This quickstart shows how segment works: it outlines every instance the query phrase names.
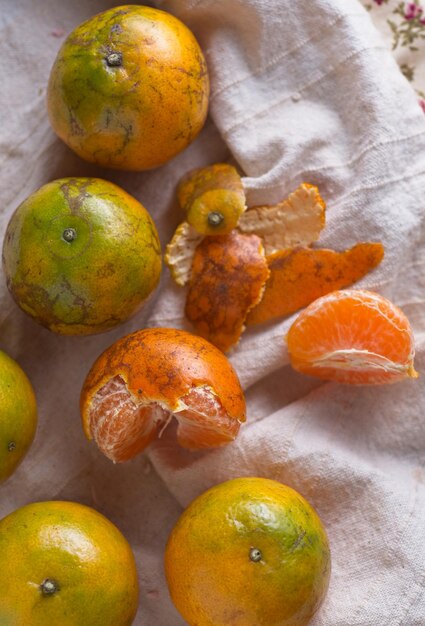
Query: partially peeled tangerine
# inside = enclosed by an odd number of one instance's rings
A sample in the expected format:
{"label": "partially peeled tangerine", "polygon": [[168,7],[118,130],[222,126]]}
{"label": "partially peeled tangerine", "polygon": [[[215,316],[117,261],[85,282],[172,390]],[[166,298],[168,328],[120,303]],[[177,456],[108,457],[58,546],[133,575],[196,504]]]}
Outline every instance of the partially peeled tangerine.
{"label": "partially peeled tangerine", "polygon": [[182,447],[194,450],[227,445],[235,439],[246,416],[245,398],[237,376],[230,363],[221,351],[204,339],[182,330],[166,328],[151,328],[135,332],[117,341],[102,354],[93,365],[84,383],[81,396],[81,408],[84,431],[88,439],[94,439],[101,451],[114,462],[124,462],[134,457],[160,436],[174,418],[177,424],[177,441]]}

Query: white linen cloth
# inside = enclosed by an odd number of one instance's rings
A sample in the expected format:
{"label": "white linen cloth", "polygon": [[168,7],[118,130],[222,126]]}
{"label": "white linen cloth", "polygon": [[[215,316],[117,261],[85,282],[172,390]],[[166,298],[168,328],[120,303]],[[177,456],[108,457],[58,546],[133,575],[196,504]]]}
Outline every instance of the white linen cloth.
{"label": "white linen cloth", "polygon": [[357,388],[316,381],[294,373],[289,366],[283,338],[293,318],[249,330],[230,356],[248,394],[248,421],[234,445],[197,455],[178,450],[172,440],[172,428],[144,455],[127,464],[114,466],[83,438],[77,403],[82,382],[95,357],[118,337],[146,325],[187,327],[183,317],[184,291],[173,285],[165,269],[160,291],[140,315],[112,332],[91,338],[55,336],[31,321],[14,305],[0,277],[0,346],[23,365],[34,385],[39,403],[40,424],[32,450],[15,475],[0,487],[0,517],[31,500],[74,499],[95,507],[115,522],[130,540],[137,557],[142,594],[136,626],[179,626],[184,623],[169,600],[161,565],[166,537],[185,504],[208,487],[229,478],[244,475],[266,476],[287,483],[302,493],[316,507],[329,533],[334,566],[327,600],[311,624],[315,626],[425,626],[425,393],[424,232],[425,212],[425,122],[414,92],[404,79],[368,15],[357,0],[171,0],[155,4],[178,15],[195,32],[205,52],[212,77],[211,118],[195,143],[169,164],[153,172],[137,174],[101,170],[78,159],[55,136],[48,123],[45,105],[46,84],[51,65],[64,35],[89,16],[119,3],[103,0],[76,0],[62,4],[51,0],[1,0],[2,88],[0,92],[1,234],[16,206],[37,187],[59,176],[96,175],[118,183],[144,203],[155,219],[164,245],[181,219],[174,195],[177,179],[190,168],[232,158],[244,172],[249,204],[268,203],[281,199],[302,181],[317,184],[328,204],[327,225],[319,244],[341,250],[363,240],[383,241],[387,253],[381,266],[358,284],[381,292],[403,308],[411,320],[416,334],[418,380],[380,388]]}

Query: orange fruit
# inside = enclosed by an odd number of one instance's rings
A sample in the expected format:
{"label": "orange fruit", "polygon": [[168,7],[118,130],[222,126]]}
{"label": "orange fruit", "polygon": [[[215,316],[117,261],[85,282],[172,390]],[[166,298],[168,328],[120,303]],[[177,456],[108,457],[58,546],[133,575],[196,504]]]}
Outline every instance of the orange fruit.
{"label": "orange fruit", "polygon": [[24,201],[16,210],[7,227],[3,248],[3,264],[9,290],[19,306],[36,321],[53,331],[64,334],[85,334],[100,333],[116,326],[136,313],[158,284],[161,270],[161,249],[154,222],[146,210],[138,201],[116,185],[100,179],[90,178],[64,178],[46,184]]}
{"label": "orange fruit", "polygon": [[348,290],[333,292],[318,299],[308,306],[298,317],[292,325],[287,336],[287,343],[292,366],[300,372],[324,379],[353,384],[372,384],[393,383],[408,377],[418,377],[413,367],[414,349],[413,333],[408,320],[402,311],[381,295],[364,290]]}
{"label": "orange fruit", "polygon": [[184,448],[195,449],[225,445],[236,437],[241,422],[245,421],[245,400],[237,375],[223,353],[202,338],[181,330],[166,328],[151,328],[138,331],[120,339],[107,349],[94,363],[84,383],[81,396],[81,408],[84,431],[88,439],[94,439],[102,452],[114,462],[123,462],[133,457],[145,448],[167,425],[174,414],[178,423],[177,440]]}
{"label": "orange fruit", "polygon": [[150,7],[129,5],[112,8],[89,19],[71,33],[62,46],[52,68],[48,88],[48,112],[52,126],[61,139],[83,159],[108,167],[133,170],[143,170],[159,166],[178,154],[197,136],[206,119],[209,93],[209,81],[205,60],[195,37],[183,23],[170,14]]}
{"label": "orange fruit", "polygon": [[187,214],[187,222],[203,235],[216,235],[229,233],[237,226],[239,219],[246,207],[246,200],[242,181],[236,169],[232,166],[225,163],[220,163],[188,172],[180,181],[177,192],[179,204]]}
{"label": "orange fruit", "polygon": [[327,591],[330,573],[330,552],[325,530],[316,512],[302,496],[291,488],[275,481],[262,478],[238,478],[213,487],[194,500],[181,516],[170,535],[165,552],[165,572],[172,601],[189,626],[301,626],[306,625],[319,607]]}
{"label": "orange fruit", "polygon": [[37,424],[37,412],[35,395],[31,384],[26,375],[17,362],[0,350],[0,483],[14,472],[25,456],[30,447],[35,435]]}
{"label": "orange fruit", "polygon": [[29,504],[15,511],[0,521],[0,552],[2,556],[2,566],[0,570],[0,625],[8,626],[131,626],[138,606],[138,584],[135,560],[128,542],[117,528],[105,517],[91,508],[74,502],[53,501]]}

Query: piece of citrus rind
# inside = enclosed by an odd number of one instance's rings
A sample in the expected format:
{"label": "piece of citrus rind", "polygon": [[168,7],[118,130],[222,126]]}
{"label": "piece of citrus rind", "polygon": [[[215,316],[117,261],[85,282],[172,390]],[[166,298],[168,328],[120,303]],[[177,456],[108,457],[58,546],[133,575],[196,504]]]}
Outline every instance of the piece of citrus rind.
{"label": "piece of citrus rind", "polygon": [[238,227],[241,232],[260,236],[263,240],[266,256],[282,249],[299,246],[309,246],[319,238],[321,232],[325,225],[325,218],[326,204],[320,195],[317,187],[303,182],[289,197],[278,204],[252,207],[242,214],[239,220]]}
{"label": "piece of citrus rind", "polygon": [[247,319],[247,325],[258,324],[289,315],[306,306],[326,294],[351,285],[362,278],[380,264],[384,256],[384,246],[379,242],[361,242],[344,251],[338,251],[327,249],[304,247],[291,248],[279,251],[267,256],[267,261],[270,272],[270,276],[260,303],[251,313]]}
{"label": "piece of citrus rind", "polygon": [[227,235],[216,237],[206,237],[195,251],[189,288],[186,301],[185,314],[199,334],[224,352],[237,345],[245,328],[245,322],[249,313],[262,299],[265,287],[270,274],[261,238],[253,234],[243,234],[236,229]]}
{"label": "piece of citrus rind", "polygon": [[192,263],[195,250],[205,236],[196,231],[187,221],[183,221],[177,228],[171,240],[166,247],[166,251],[164,257],[165,262],[169,268],[173,279],[180,286],[184,286],[190,281]]}

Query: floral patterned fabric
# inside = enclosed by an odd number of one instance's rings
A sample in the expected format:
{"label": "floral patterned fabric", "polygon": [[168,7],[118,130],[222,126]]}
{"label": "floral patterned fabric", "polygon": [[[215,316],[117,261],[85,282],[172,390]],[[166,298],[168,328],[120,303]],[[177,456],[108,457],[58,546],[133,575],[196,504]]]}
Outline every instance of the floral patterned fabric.
{"label": "floral patterned fabric", "polygon": [[415,2],[400,2],[400,0],[362,0],[366,9],[370,11],[374,22],[391,47],[402,72],[406,78],[410,81],[418,94],[420,104],[425,114],[425,0],[415,0]]}

